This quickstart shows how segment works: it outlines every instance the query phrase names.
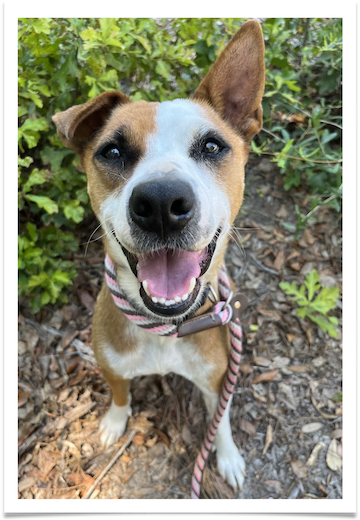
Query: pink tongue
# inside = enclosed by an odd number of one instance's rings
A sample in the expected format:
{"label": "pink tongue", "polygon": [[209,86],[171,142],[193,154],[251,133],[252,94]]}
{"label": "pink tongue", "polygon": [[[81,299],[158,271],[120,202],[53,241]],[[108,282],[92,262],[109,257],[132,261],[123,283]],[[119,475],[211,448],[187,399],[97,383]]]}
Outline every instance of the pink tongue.
{"label": "pink tongue", "polygon": [[181,297],[189,291],[191,278],[198,278],[200,274],[199,258],[202,252],[190,252],[178,249],[176,250],[161,250],[151,254],[146,254],[139,257],[138,266],[138,279],[140,282],[147,281],[150,294],[158,298],[164,298],[168,300],[175,299],[176,296]]}

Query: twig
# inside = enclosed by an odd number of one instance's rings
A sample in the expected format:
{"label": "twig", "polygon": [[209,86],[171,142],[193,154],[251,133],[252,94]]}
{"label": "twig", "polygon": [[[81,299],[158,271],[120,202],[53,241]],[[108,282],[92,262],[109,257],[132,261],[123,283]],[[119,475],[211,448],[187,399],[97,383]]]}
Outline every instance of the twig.
{"label": "twig", "polygon": [[130,444],[132,440],[137,432],[137,430],[132,430],[129,435],[126,441],[123,445],[111,460],[104,470],[101,473],[87,492],[83,498],[88,499],[98,484],[117,460],[123,453],[125,450]]}
{"label": "twig", "polygon": [[279,276],[279,271],[276,270],[268,267],[263,264],[258,260],[257,261],[256,257],[251,254],[249,256],[250,258],[256,266],[272,275]]}

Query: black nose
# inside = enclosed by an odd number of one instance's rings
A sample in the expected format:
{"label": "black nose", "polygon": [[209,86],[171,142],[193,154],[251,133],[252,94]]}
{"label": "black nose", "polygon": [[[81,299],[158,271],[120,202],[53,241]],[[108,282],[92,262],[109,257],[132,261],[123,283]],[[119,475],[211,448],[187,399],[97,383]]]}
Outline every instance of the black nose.
{"label": "black nose", "polygon": [[130,215],[132,219],[138,226],[144,230],[156,233],[160,238],[164,239],[173,233],[181,231],[194,216],[195,209],[195,196],[191,187],[188,183],[178,180],[168,181],[161,180],[142,183],[135,187],[130,198],[129,205]]}

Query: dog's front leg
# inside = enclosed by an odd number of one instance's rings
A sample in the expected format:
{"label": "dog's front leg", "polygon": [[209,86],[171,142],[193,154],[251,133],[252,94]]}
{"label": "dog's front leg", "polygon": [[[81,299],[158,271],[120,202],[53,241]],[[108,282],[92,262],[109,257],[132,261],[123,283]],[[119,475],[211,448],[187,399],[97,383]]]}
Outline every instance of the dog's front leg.
{"label": "dog's front leg", "polygon": [[[245,476],[245,462],[234,442],[232,438],[230,419],[230,409],[232,398],[231,396],[219,426],[213,443],[217,453],[217,467],[220,474],[231,486],[242,488]],[[211,419],[212,419],[217,407],[219,397],[217,393],[202,389],[204,400]]]}
{"label": "dog's front leg", "polygon": [[101,433],[100,438],[102,445],[108,447],[113,444],[116,440],[122,436],[125,431],[128,419],[132,412],[131,406],[131,395],[129,391],[131,379],[125,379],[119,376],[115,377],[108,372],[103,370],[104,378],[111,388],[113,397],[110,408],[102,420],[99,428]]}

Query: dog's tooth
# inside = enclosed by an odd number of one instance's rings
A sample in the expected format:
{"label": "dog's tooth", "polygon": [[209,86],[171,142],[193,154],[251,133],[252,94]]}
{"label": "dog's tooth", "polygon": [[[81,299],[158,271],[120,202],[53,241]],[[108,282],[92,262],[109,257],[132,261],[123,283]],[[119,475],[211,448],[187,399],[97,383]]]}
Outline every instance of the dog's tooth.
{"label": "dog's tooth", "polygon": [[175,302],[177,303],[181,302],[181,298],[178,296],[175,297]]}
{"label": "dog's tooth", "polygon": [[158,298],[154,297],[152,297],[152,301],[155,303],[158,303]]}
{"label": "dog's tooth", "polygon": [[196,282],[196,279],[194,277],[192,278],[191,279],[188,293],[190,294],[193,290],[195,286]]}
{"label": "dog's tooth", "polygon": [[175,300],[171,299],[173,300],[170,300],[170,305],[174,305],[175,304]]}
{"label": "dog's tooth", "polygon": [[183,300],[181,301],[186,301],[188,298],[188,293],[187,293],[183,295],[181,299]]}
{"label": "dog's tooth", "polygon": [[164,299],[166,298],[160,298],[159,301],[160,304],[164,305],[166,300]]}
{"label": "dog's tooth", "polygon": [[148,283],[145,279],[142,283],[144,290],[149,297],[150,297],[150,293],[148,287]]}
{"label": "dog's tooth", "polygon": [[169,300],[165,300],[165,306],[170,306],[171,305],[171,301]]}

